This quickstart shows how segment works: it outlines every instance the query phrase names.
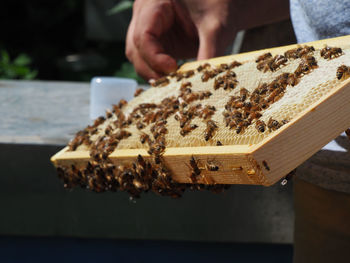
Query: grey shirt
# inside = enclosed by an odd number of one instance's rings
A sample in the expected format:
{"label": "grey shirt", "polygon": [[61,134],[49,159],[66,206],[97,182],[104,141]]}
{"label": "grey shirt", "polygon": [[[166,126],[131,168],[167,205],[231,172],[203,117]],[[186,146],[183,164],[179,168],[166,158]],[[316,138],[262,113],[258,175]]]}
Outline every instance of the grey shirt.
{"label": "grey shirt", "polygon": [[[290,0],[290,7],[291,17],[294,29],[298,42],[301,43],[345,35],[350,35],[350,1],[342,0]],[[309,182],[327,189],[350,193],[350,141],[344,136],[340,136],[329,144],[298,168],[297,176]]]}

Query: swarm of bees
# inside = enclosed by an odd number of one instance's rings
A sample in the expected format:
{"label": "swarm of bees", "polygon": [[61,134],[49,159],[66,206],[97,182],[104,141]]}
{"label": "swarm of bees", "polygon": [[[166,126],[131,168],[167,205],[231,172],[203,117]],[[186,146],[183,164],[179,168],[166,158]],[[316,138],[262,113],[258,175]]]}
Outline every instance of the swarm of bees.
{"label": "swarm of bees", "polygon": [[[255,128],[260,133],[264,133],[266,130],[266,125],[264,121],[260,120],[262,116],[262,111],[268,108],[273,103],[282,98],[288,85],[294,86],[296,84],[295,75],[288,73],[283,73],[270,83],[268,84],[264,83],[260,85],[250,94],[245,88],[241,88],[240,92],[240,96],[231,96],[231,97],[225,106],[225,110],[223,113],[225,123],[230,129],[234,129],[238,135],[255,122]],[[273,124],[280,123],[273,126],[268,124],[269,131],[279,129],[286,121],[279,123],[276,119]]]}
{"label": "swarm of bees", "polygon": [[[263,72],[274,72],[286,65],[289,60],[297,60],[299,64],[294,72],[282,73],[267,83],[261,83],[254,89],[241,87],[234,70],[243,64],[236,61],[214,67],[207,63],[201,65],[195,70],[190,70],[183,72],[175,72],[156,80],[151,80],[150,84],[154,87],[161,88],[166,86],[172,81],[181,82],[178,86],[178,94],[166,97],[158,103],[142,103],[133,108],[127,115],[124,111],[127,101],[121,100],[118,104],[114,105],[112,111],[106,111],[106,117],[99,117],[93,124],[78,132],[75,137],[68,145],[70,151],[74,151],[81,145],[85,145],[89,148],[91,159],[84,167],[70,166],[57,168],[59,177],[63,180],[65,187],[80,186],[97,192],[110,191],[127,191],[132,198],[138,198],[142,192],[152,191],[158,194],[174,197],[180,197],[187,188],[194,190],[210,190],[214,192],[220,192],[229,187],[225,185],[218,185],[206,174],[210,172],[220,172],[220,165],[213,160],[203,163],[192,156],[186,164],[189,168],[191,184],[181,184],[173,181],[171,173],[162,158],[167,146],[168,122],[171,117],[178,123],[180,130],[179,135],[184,138],[200,127],[198,123],[193,123],[194,119],[202,121],[205,127],[202,134],[202,139],[206,142],[210,141],[219,146],[223,145],[220,140],[215,140],[220,128],[220,124],[216,116],[218,110],[214,106],[204,102],[220,88],[229,94],[222,114],[224,125],[237,134],[242,134],[252,125],[259,134],[276,131],[289,121],[285,119],[280,120],[263,118],[264,111],[283,97],[286,92],[287,87],[293,87],[298,84],[301,78],[318,67],[316,59],[313,55],[314,47],[305,45],[287,51],[282,55],[263,54],[256,58],[256,68]],[[134,125],[139,133],[139,142],[147,147],[149,157],[145,158],[139,154],[134,162],[116,165],[109,158],[110,154],[117,148],[119,143],[133,135],[129,128]],[[212,89],[195,91],[190,78],[198,73],[202,82],[213,81]],[[344,54],[340,48],[326,47],[319,52],[324,59],[332,59]],[[337,79],[342,80],[347,79],[350,75],[350,67],[342,64],[337,70],[336,75]],[[101,134],[99,129],[108,119],[108,123]],[[267,171],[271,170],[265,160],[262,167]],[[139,96],[144,89],[137,89],[134,96]],[[198,184],[199,179],[206,184]],[[91,140],[92,135],[97,139]]]}
{"label": "swarm of bees", "polygon": [[270,71],[273,72],[280,68],[282,66],[286,65],[286,64],[288,60],[285,56],[281,55],[277,55],[274,57],[272,57],[271,53],[267,53],[262,55],[256,60],[257,64],[257,69],[264,72]]}

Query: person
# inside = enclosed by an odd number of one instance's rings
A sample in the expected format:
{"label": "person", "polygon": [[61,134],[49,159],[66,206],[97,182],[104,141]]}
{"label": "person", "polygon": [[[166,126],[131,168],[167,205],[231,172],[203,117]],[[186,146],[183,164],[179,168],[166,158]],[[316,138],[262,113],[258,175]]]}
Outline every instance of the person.
{"label": "person", "polygon": [[[261,1],[239,0],[135,0],[132,19],[128,30],[126,42],[126,56],[134,65],[136,72],[146,79],[157,78],[177,69],[176,60],[186,58],[206,59],[220,55],[233,40],[238,31],[291,18],[298,43],[302,43],[327,38],[350,34],[350,1],[334,0],[289,0],[267,0]],[[298,173],[294,181],[295,231],[294,238],[294,262],[350,262],[350,142],[341,136],[329,144],[298,168]]]}
{"label": "person", "polygon": [[[133,64],[137,73],[146,79],[157,78],[177,69],[176,59],[191,58],[195,57],[200,60],[222,55],[224,50],[233,40],[236,34],[240,30],[287,19],[289,15],[288,0],[272,0],[264,1],[242,0],[233,1],[229,0],[144,0],[140,1],[136,0],[133,7],[133,16],[127,33],[126,46],[126,55]],[[255,9],[249,8],[253,5]]]}

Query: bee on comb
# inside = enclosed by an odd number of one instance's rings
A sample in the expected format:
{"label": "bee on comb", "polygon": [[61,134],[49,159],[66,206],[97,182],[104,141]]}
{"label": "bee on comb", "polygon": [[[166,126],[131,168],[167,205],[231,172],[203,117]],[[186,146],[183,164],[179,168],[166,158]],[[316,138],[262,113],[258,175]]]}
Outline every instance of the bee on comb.
{"label": "bee on comb", "polygon": [[324,59],[328,59],[328,60],[341,56],[343,53],[342,49],[337,47],[333,47],[325,46],[324,48],[320,50],[320,54]]}

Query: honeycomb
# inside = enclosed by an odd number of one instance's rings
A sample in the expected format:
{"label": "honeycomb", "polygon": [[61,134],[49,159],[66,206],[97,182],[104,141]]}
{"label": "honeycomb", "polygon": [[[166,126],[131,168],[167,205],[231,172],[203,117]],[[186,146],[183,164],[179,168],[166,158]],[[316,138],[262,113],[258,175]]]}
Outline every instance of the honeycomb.
{"label": "honeycomb", "polygon": [[[264,72],[258,70],[256,60],[240,61],[241,65],[230,70],[235,72],[238,83],[233,90],[225,90],[221,88],[214,91],[213,87],[217,78],[224,76],[227,72],[226,70],[205,82],[201,80],[204,71],[196,72],[193,76],[177,81],[175,77],[168,77],[169,83],[161,87],[152,87],[130,101],[122,110],[127,118],[140,103],[152,103],[159,104],[162,100],[173,96],[178,97],[180,93],[180,88],[183,83],[190,82],[192,92],[210,91],[212,95],[207,99],[194,101],[188,104],[189,107],[199,104],[203,107],[207,105],[213,106],[217,109],[211,118],[219,127],[208,141],[205,140],[206,121],[196,115],[190,123],[199,126],[184,136],[180,135],[181,128],[178,121],[174,118],[174,114],[167,118],[166,128],[169,132],[165,135],[166,147],[184,147],[217,145],[218,140],[224,145],[250,145],[259,143],[274,131],[267,128],[265,132],[258,132],[254,124],[256,120],[243,131],[239,133],[227,126],[222,115],[225,110],[224,106],[232,96],[239,96],[243,87],[251,94],[261,83],[268,83],[283,73],[293,73],[302,61],[302,57],[295,59],[288,59],[287,63],[276,70]],[[288,85],[281,99],[273,103],[267,108],[262,110],[260,119],[266,123],[271,118],[280,122],[284,120],[289,121],[306,108],[326,94],[340,82],[336,77],[337,68],[341,65],[350,65],[350,50],[346,47],[338,58],[326,59],[320,56],[320,49],[309,53],[316,58],[318,67],[300,77],[299,82],[294,86]],[[136,128],[136,123],[131,123],[125,130],[131,133],[131,136],[120,141],[115,149],[123,149],[148,148],[148,144],[140,142],[140,136],[144,133],[150,134],[151,123],[141,130]],[[98,132],[90,137],[92,144],[104,135],[107,127],[116,121],[118,117],[114,115],[97,127]],[[81,145],[75,150],[87,150],[89,146]],[[215,69],[216,65],[210,65],[210,69]]]}
{"label": "honeycomb", "polygon": [[[94,123],[78,133],[68,146],[68,151],[89,151],[90,157],[86,163],[76,163],[57,166],[58,175],[64,182],[65,188],[78,186],[98,192],[107,191],[126,191],[134,198],[138,198],[142,192],[152,191],[158,194],[179,198],[186,189],[197,190],[210,190],[217,193],[227,188],[227,185],[220,185],[205,175],[206,171],[219,171],[219,165],[213,160],[206,160],[204,167],[192,154],[188,162],[190,184],[175,182],[171,171],[164,160],[163,155],[167,147],[187,147],[233,145],[253,145],[259,143],[332,90],[342,81],[350,76],[350,46],[339,48],[327,46],[317,50],[309,46],[300,46],[283,54],[264,53],[255,58],[238,61],[226,60],[224,64],[216,65],[206,63],[193,70],[175,72],[161,79],[152,81],[153,87],[139,94],[128,103],[126,101],[116,102],[112,110],[106,112],[106,117],[97,118]],[[109,156],[116,149],[141,149],[146,149],[150,156],[146,158],[140,155],[126,162],[113,162]],[[254,169],[245,169],[248,177],[257,173]],[[256,177],[260,182],[264,181],[259,172]],[[269,170],[267,163],[263,161],[264,168]],[[244,170],[242,166],[233,169]]]}

